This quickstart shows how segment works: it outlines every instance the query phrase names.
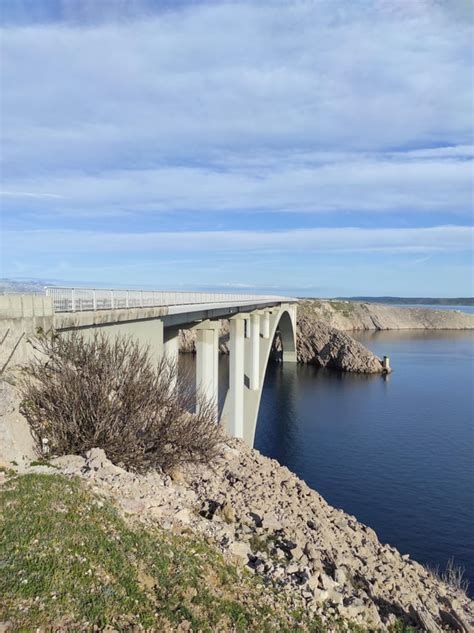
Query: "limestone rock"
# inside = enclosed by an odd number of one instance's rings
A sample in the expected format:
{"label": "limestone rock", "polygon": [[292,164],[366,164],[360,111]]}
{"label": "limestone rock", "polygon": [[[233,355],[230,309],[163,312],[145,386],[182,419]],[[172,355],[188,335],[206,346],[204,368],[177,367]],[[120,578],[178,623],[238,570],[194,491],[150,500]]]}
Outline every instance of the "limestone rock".
{"label": "limestone rock", "polygon": [[228,552],[232,560],[236,563],[240,565],[245,565],[248,561],[251,554],[250,548],[248,544],[240,541],[234,541],[229,547]]}
{"label": "limestone rock", "polygon": [[236,519],[235,512],[235,511],[232,505],[228,502],[227,502],[222,505],[221,512],[222,516],[227,523],[234,523]]}
{"label": "limestone rock", "polygon": [[81,469],[85,467],[86,461],[84,457],[77,455],[64,455],[51,459],[51,464],[55,466],[64,470],[68,474],[76,473],[81,471]]}
{"label": "limestone rock", "polygon": [[298,311],[297,355],[299,362],[335,369],[346,372],[365,373],[382,373],[383,369],[380,359],[361,344],[344,332],[332,328],[315,319],[313,315]]}
{"label": "limestone rock", "polygon": [[179,483],[184,481],[184,475],[181,468],[179,466],[175,465],[166,472],[171,478],[174,482],[178,482]]}
{"label": "limestone rock", "polygon": [[331,327],[346,331],[357,330],[390,330],[413,329],[474,329],[474,314],[464,312],[460,310],[437,310],[421,306],[417,307],[399,307],[392,305],[351,301],[303,300],[298,304],[298,312],[311,312],[314,319],[326,324]]}

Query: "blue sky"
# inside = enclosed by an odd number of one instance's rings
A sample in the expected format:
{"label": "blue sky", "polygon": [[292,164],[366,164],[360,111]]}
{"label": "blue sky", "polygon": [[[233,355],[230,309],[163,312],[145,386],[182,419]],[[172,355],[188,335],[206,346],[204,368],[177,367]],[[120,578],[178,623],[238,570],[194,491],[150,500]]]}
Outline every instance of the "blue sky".
{"label": "blue sky", "polygon": [[131,287],[237,289],[326,296],[348,295],[461,296],[473,295],[473,158],[472,5],[470,0],[292,0],[199,2],[144,0],[2,0],[1,162],[2,254],[0,276]]}

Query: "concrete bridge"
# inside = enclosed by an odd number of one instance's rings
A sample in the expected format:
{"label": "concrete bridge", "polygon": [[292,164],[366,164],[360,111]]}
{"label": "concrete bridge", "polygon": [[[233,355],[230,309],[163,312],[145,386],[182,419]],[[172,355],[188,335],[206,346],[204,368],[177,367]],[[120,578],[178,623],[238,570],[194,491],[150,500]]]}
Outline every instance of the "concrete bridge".
{"label": "concrete bridge", "polygon": [[282,361],[296,363],[296,299],[278,296],[213,293],[193,293],[48,287],[43,295],[6,295],[0,298],[0,373],[8,366],[27,360],[31,347],[27,345],[28,339],[36,334],[38,329],[65,332],[78,329],[88,332],[100,330],[110,336],[124,335],[134,337],[149,348],[157,360],[164,355],[176,362],[179,349],[179,330],[192,329],[196,331],[196,389],[214,404],[216,423],[218,419],[218,377],[219,331],[222,319],[229,319],[229,385],[220,419],[231,436],[243,438],[249,445],[253,445],[258,412],[266,368],[275,335],[279,333],[282,344]]}

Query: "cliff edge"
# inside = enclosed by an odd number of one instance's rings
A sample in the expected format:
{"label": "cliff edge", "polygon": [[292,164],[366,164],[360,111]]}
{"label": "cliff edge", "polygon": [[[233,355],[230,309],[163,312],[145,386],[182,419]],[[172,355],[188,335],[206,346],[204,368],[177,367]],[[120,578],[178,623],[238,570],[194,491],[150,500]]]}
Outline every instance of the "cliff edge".
{"label": "cliff edge", "polygon": [[312,313],[315,319],[340,330],[392,330],[415,329],[438,329],[445,330],[454,329],[458,330],[469,329],[474,329],[474,314],[456,310],[442,310],[419,307],[400,307],[382,304],[335,300],[302,300],[298,306],[298,310],[307,313]]}

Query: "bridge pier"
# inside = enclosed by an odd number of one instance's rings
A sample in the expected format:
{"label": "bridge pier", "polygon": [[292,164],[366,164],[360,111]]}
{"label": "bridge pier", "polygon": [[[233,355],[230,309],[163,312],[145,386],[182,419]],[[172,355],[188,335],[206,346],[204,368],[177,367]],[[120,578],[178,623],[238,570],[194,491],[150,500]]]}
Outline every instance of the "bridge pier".
{"label": "bridge pier", "polygon": [[164,328],[163,337],[163,353],[169,360],[174,362],[178,360],[179,348],[179,328],[166,327],[168,328]]}
{"label": "bridge pier", "polygon": [[270,335],[270,311],[266,310],[264,310],[262,318],[262,336],[264,339],[268,339]]}
{"label": "bridge pier", "polygon": [[249,387],[251,390],[255,390],[259,389],[260,358],[260,313],[255,312],[250,315],[250,366]]}
{"label": "bridge pier", "polygon": [[214,417],[217,423],[218,417],[218,370],[219,334],[220,322],[207,320],[194,327],[197,331],[196,350],[196,388],[197,394],[212,403]]}
{"label": "bridge pier", "polygon": [[168,327],[163,329],[163,354],[165,358],[175,365],[175,374],[173,378],[173,384],[170,386],[174,389],[176,386],[178,378],[178,372],[179,344],[179,328]]}
{"label": "bridge pier", "polygon": [[245,317],[239,314],[230,319],[229,389],[229,414],[228,427],[231,437],[244,438],[244,343]]}

